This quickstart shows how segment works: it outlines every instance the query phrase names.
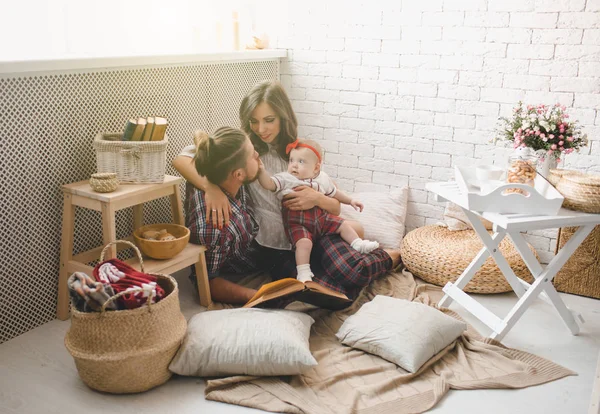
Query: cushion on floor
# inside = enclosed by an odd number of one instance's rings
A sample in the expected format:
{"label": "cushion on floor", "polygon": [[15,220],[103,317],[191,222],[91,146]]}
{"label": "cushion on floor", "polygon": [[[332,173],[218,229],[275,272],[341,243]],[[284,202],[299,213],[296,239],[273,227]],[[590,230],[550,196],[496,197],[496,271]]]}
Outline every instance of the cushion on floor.
{"label": "cushion on floor", "polygon": [[401,367],[409,372],[414,373],[427,361],[450,344],[467,329],[467,324],[443,313],[433,307],[420,303],[385,296],[377,295],[373,300],[362,306],[356,314],[348,317],[335,336],[344,344],[381,357]]}

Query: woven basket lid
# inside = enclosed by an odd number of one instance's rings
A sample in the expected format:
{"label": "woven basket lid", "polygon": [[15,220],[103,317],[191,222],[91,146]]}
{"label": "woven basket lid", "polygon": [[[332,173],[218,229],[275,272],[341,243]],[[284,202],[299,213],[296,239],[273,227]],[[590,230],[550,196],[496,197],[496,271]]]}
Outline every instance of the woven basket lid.
{"label": "woven basket lid", "polygon": [[570,175],[575,174],[573,175],[581,174],[580,172],[576,170],[562,169],[550,169],[549,172],[550,174],[555,175],[559,177],[565,176],[566,175]]}
{"label": "woven basket lid", "polygon": [[600,176],[593,175],[589,174],[583,174],[570,174],[562,175],[562,179],[578,184],[591,186],[595,186],[600,187]]}
{"label": "woven basket lid", "polygon": [[[407,234],[402,241],[401,252],[403,262],[409,271],[427,282],[442,286],[449,282],[455,282],[483,246],[474,230],[452,231],[440,226],[431,225],[415,229]],[[512,289],[492,258],[488,257],[484,264],[466,286],[463,291],[477,293],[495,293],[508,292]],[[513,244],[507,238],[500,243],[500,250],[517,276],[527,281],[533,281],[532,276]],[[533,247],[529,246],[532,251],[538,257]]]}

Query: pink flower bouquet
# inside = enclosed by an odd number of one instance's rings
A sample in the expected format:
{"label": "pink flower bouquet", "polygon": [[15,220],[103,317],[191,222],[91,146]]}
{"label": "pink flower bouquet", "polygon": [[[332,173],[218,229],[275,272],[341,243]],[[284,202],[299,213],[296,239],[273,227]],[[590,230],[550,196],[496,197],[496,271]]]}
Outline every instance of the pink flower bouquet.
{"label": "pink flower bouquet", "polygon": [[577,151],[588,144],[587,135],[583,134],[577,121],[569,121],[569,115],[565,112],[566,107],[557,103],[553,107],[541,104],[535,106],[531,105],[524,106],[520,101],[518,106],[513,109],[512,118],[500,117],[501,125],[498,138],[513,141],[513,148],[528,147],[538,152],[543,152],[542,157],[547,156],[553,157],[559,162],[562,155]]}

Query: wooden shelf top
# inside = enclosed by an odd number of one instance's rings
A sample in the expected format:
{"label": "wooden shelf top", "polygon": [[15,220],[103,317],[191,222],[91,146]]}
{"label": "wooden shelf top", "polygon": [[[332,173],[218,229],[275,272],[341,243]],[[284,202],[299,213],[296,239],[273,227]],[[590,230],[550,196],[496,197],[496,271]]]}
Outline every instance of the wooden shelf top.
{"label": "wooden shelf top", "polygon": [[[188,243],[184,249],[181,252],[171,259],[160,260],[143,257],[145,273],[163,273],[163,269],[169,269],[173,267],[180,269],[182,268],[181,264],[188,262],[189,265],[198,261],[200,253],[206,251],[206,247],[202,245],[198,245],[193,243]],[[138,257],[134,257],[125,261],[136,269],[140,269]]]}
{"label": "wooden shelf top", "polygon": [[183,178],[175,176],[165,175],[164,181],[160,183],[130,184],[126,183],[119,184],[118,190],[108,193],[99,193],[92,190],[89,184],[89,180],[68,184],[62,186],[63,192],[108,203],[143,195],[161,188],[170,187],[176,184],[183,182]]}

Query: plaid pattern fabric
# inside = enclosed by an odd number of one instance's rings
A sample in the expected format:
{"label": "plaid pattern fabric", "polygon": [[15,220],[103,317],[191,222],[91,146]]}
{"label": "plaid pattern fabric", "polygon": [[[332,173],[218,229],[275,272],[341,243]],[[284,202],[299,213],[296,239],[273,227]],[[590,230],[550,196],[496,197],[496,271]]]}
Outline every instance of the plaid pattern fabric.
{"label": "plaid pattern fabric", "polygon": [[[362,254],[354,249],[337,234],[321,236],[314,244],[311,254],[311,269],[314,275],[313,281],[344,294],[353,300],[357,297],[363,287],[367,286],[372,280],[384,275],[392,269],[392,259],[383,249],[377,249],[368,254]],[[295,278],[297,274],[294,252],[264,248],[263,257],[268,258],[270,263],[269,270],[274,280],[289,277]]]}
{"label": "plaid pattern fabric", "polygon": [[333,215],[318,207],[307,210],[300,211],[296,210],[292,210],[282,207],[282,211],[284,227],[293,246],[302,238],[307,238],[313,241],[326,234],[335,234],[344,220],[338,216]]}
{"label": "plaid pattern fabric", "polygon": [[322,270],[317,268],[317,274],[313,268],[314,280],[327,287],[345,294],[351,299],[355,299],[363,287],[367,286],[373,279],[383,276],[392,269],[392,259],[385,251],[379,248],[368,254],[362,254],[354,249],[337,234],[323,235],[313,247],[313,254],[319,258]]}
{"label": "plaid pattern fabric", "polygon": [[258,225],[253,216],[249,198],[245,186],[241,188],[236,197],[226,194],[231,205],[230,226],[220,230],[212,224],[212,220],[208,220],[205,199],[205,193],[188,184],[186,188],[186,201],[185,205],[186,217],[186,225],[190,230],[190,242],[207,246],[206,256],[209,278],[214,278],[221,272],[242,273],[257,270],[259,265],[261,248],[253,242],[258,232]]}

